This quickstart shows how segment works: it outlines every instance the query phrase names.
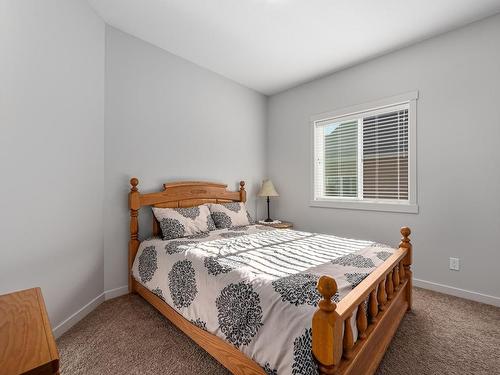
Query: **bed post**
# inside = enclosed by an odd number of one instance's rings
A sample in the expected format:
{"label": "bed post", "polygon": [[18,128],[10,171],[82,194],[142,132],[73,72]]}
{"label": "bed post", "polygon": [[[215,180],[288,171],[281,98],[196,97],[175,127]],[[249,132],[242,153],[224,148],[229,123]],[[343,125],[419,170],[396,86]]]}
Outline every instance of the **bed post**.
{"label": "bed post", "polygon": [[409,227],[402,227],[400,231],[402,238],[399,247],[407,250],[407,254],[403,259],[399,267],[404,266],[404,274],[407,279],[407,288],[406,293],[408,304],[408,310],[411,310],[412,306],[412,273],[411,269],[412,261],[412,245],[409,238],[411,231]]}
{"label": "bed post", "polygon": [[312,349],[313,355],[318,364],[320,375],[328,375],[335,374],[341,359],[342,353],[342,329],[343,321],[340,316],[335,310],[337,305],[330,300],[337,291],[337,285],[334,279],[328,276],[323,276],[318,280],[317,289],[323,298],[319,303],[319,309],[314,313],[312,321]]}
{"label": "bed post", "polygon": [[138,211],[140,207],[140,194],[138,190],[137,186],[139,182],[137,178],[132,178],[130,181],[131,187],[129,195],[130,221],[130,238],[129,243],[128,266],[128,281],[129,293],[133,293],[133,281],[131,272],[133,263],[139,247],[138,232],[139,228],[138,223]]}
{"label": "bed post", "polygon": [[240,196],[240,201],[242,202],[246,202],[246,196],[245,185],[245,181],[240,181],[240,190],[239,188]]}

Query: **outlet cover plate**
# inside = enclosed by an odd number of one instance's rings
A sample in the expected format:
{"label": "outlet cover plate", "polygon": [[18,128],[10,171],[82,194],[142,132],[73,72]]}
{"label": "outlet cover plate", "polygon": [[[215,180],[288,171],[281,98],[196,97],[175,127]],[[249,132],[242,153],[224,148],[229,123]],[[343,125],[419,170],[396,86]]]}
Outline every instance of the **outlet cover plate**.
{"label": "outlet cover plate", "polygon": [[450,270],[459,271],[460,269],[460,260],[461,259],[457,258],[450,257],[449,260],[449,268]]}

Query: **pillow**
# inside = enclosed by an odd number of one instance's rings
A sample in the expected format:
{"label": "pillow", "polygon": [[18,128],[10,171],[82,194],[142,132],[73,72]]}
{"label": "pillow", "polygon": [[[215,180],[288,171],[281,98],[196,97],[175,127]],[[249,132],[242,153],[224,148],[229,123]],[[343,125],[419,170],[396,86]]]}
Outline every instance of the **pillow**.
{"label": "pillow", "polygon": [[243,202],[230,202],[232,203],[212,204],[209,205],[211,214],[216,227],[220,229],[233,227],[250,225],[251,219],[249,215]]}
{"label": "pillow", "polygon": [[161,208],[153,207],[153,212],[160,225],[164,240],[178,238],[210,231],[216,229],[215,225],[211,216],[209,208],[205,205],[201,205],[187,208]]}

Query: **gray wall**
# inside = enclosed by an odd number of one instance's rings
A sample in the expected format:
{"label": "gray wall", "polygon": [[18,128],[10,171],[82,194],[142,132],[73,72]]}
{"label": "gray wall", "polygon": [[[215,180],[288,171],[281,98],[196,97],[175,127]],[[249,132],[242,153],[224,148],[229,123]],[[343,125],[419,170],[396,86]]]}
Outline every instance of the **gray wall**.
{"label": "gray wall", "polygon": [[[414,256],[415,278],[500,297],[500,248],[498,234],[500,227],[500,202],[497,198],[500,187],[500,104],[500,15],[485,20],[298,87],[271,97],[269,101],[268,128],[268,171],[281,195],[275,204],[279,217],[292,220],[302,229],[370,239],[393,244],[398,244],[400,225],[412,226],[415,249]],[[311,115],[375,100],[416,89],[420,92],[417,114],[418,192],[419,214],[405,214],[309,207],[311,165],[309,119]],[[461,272],[448,271],[448,259],[452,256],[461,258]]]}
{"label": "gray wall", "polygon": [[[105,229],[105,289],[109,290],[127,285],[127,250],[129,214],[127,208],[127,194],[129,190],[129,180],[133,175],[139,178],[141,192],[158,191],[164,181],[183,179],[206,180],[227,183],[231,189],[236,189],[239,179],[246,180],[249,200],[249,209],[255,213],[255,195],[265,170],[265,146],[266,100],[264,96],[111,27],[106,26],[106,104],[105,127],[105,201],[104,209]],[[141,221],[142,227],[148,234],[151,224],[149,219]]]}
{"label": "gray wall", "polygon": [[42,288],[53,327],[103,292],[103,231],[102,222],[104,139],[104,24],[83,0],[36,0],[26,1],[10,0],[0,2],[0,191],[1,201],[0,232],[2,238],[0,268],[0,293],[37,286]]}

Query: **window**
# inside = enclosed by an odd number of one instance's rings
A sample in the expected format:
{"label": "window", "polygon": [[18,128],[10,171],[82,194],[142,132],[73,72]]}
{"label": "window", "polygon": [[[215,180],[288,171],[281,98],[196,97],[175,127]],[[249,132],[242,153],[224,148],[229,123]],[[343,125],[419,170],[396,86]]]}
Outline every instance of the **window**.
{"label": "window", "polygon": [[415,113],[417,92],[387,99],[374,103],[312,117],[314,146],[313,151],[314,164],[312,205],[316,206],[408,212],[417,212],[416,197],[415,128]]}

